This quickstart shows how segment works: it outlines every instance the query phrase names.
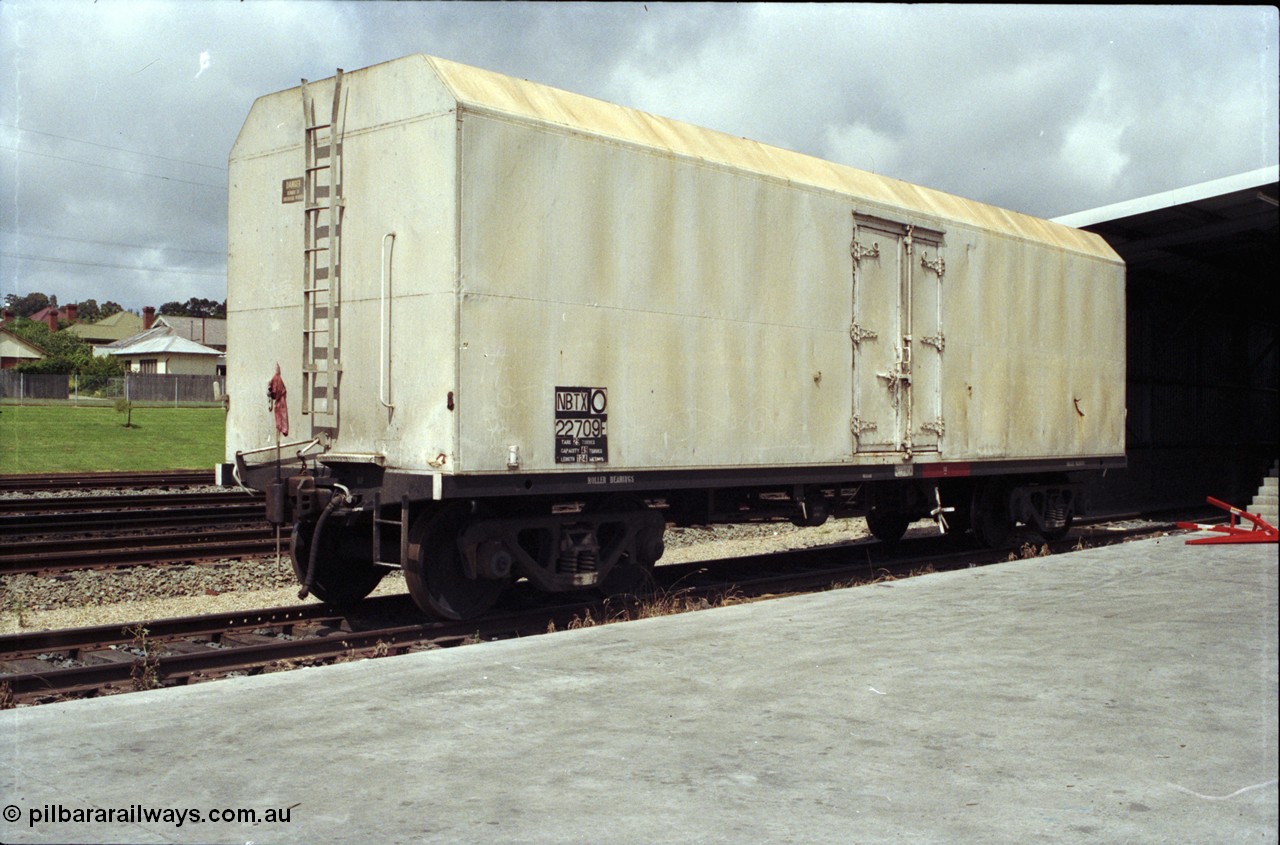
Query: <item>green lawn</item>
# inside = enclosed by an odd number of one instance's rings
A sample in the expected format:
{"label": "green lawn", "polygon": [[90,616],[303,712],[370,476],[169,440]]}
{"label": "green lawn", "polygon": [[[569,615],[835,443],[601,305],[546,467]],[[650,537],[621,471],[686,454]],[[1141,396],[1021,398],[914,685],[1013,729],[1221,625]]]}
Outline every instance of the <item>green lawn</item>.
{"label": "green lawn", "polygon": [[224,459],[225,413],[222,408],[135,407],[132,412],[132,428],[124,428],[126,416],[111,407],[79,407],[62,404],[38,405],[0,405],[0,474],[105,471],[138,471],[210,468]]}

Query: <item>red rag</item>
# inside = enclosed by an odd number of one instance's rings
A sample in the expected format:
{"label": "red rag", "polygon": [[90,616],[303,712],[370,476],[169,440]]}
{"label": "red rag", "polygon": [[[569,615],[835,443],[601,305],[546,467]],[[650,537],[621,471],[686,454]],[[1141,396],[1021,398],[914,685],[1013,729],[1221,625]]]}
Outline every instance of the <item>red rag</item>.
{"label": "red rag", "polygon": [[288,411],[286,401],[287,390],[282,378],[279,364],[277,364],[275,374],[269,383],[267,392],[271,408],[273,409],[277,431],[283,436],[288,436],[289,429]]}

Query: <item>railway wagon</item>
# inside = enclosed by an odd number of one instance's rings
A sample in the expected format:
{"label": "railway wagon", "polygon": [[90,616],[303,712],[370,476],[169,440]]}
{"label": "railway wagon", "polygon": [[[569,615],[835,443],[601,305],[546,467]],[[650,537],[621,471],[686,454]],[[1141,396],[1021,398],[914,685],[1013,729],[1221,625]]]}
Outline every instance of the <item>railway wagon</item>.
{"label": "railway wagon", "polygon": [[[665,525],[772,518],[815,526],[834,513],[864,513],[875,536],[892,543],[922,516],[999,546],[1019,522],[1052,537],[1084,509],[1080,474],[1124,466],[1125,266],[1103,240],[1088,233],[841,165],[438,58],[415,55],[264,96],[254,103],[229,159],[227,459],[241,483],[267,491],[268,519],[292,528],[292,556],[303,589],[335,604],[360,600],[390,568],[402,568],[415,602],[426,612],[455,620],[485,612],[508,583],[525,578],[541,590],[635,590],[662,554]],[[278,368],[289,416],[286,436],[263,395]]]}

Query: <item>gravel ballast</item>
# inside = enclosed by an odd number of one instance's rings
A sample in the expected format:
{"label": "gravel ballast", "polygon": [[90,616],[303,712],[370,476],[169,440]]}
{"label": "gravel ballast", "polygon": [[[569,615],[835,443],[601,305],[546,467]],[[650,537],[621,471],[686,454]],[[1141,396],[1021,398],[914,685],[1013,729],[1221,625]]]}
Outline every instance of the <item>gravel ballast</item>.
{"label": "gravel ballast", "polygon": [[[297,599],[298,585],[289,560],[286,541],[281,556],[194,565],[165,565],[114,570],[90,570],[46,576],[22,574],[5,577],[0,592],[0,634],[126,623],[163,618],[249,610],[316,602],[315,598]],[[865,520],[859,518],[834,519],[817,528],[797,528],[785,522],[776,522],[700,528],[670,528],[666,535],[666,553],[660,563],[684,563],[843,543],[866,536]],[[388,575],[373,594],[381,595],[407,592],[403,578],[398,572]]]}

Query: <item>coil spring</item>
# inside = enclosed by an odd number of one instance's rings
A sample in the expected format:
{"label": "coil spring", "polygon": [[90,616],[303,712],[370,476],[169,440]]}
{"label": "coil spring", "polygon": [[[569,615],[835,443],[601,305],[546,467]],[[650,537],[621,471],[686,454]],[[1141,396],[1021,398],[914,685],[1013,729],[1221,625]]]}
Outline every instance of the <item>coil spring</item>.
{"label": "coil spring", "polygon": [[560,550],[556,564],[557,572],[571,574],[593,572],[597,571],[599,560],[599,550],[593,530],[587,527],[575,526],[565,526],[561,537]]}
{"label": "coil spring", "polygon": [[561,573],[576,573],[595,572],[598,568],[599,557],[598,550],[590,548],[580,548],[563,551],[557,560],[557,571]]}

